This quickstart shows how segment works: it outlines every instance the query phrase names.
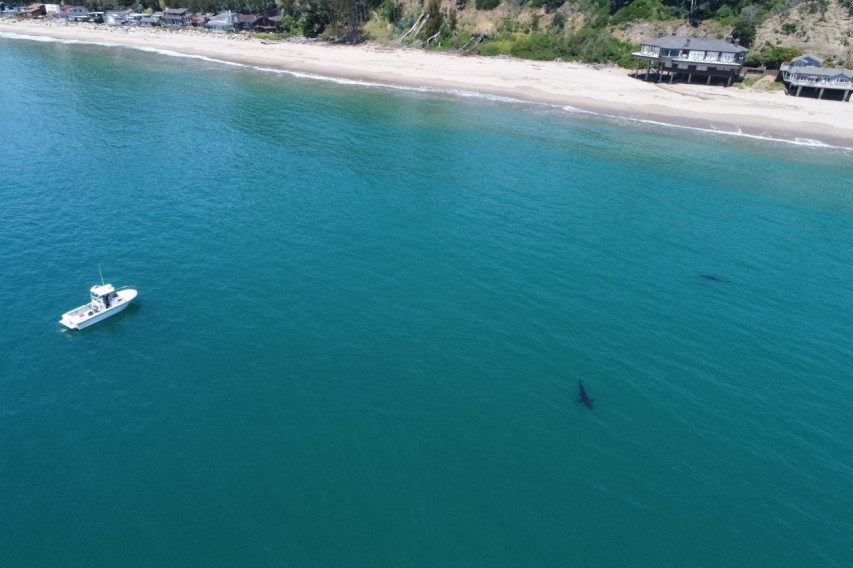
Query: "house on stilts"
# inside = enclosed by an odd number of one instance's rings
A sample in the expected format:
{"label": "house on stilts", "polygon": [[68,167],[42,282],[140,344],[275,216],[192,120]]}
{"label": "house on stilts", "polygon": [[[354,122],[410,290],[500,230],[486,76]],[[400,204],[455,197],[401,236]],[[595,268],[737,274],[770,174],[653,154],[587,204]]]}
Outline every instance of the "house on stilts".
{"label": "house on stilts", "polygon": [[817,98],[822,99],[827,91],[837,93],[841,101],[850,101],[853,90],[853,70],[838,68],[828,68],[820,67],[824,60],[811,54],[805,54],[781,65],[780,70],[781,78],[787,89],[788,94],[800,95],[804,87],[817,93]]}
{"label": "house on stilts", "polygon": [[652,80],[659,82],[665,78],[671,83],[674,79],[685,80],[689,83],[695,80],[704,80],[708,85],[714,80],[730,86],[734,80],[741,78],[741,73],[748,51],[746,47],[740,45],[737,39],[728,38],[724,40],[677,36],[673,34],[642,43],[640,51],[632,53],[632,57],[637,60],[636,78],[641,76],[641,66],[645,61],[646,65],[644,80]]}

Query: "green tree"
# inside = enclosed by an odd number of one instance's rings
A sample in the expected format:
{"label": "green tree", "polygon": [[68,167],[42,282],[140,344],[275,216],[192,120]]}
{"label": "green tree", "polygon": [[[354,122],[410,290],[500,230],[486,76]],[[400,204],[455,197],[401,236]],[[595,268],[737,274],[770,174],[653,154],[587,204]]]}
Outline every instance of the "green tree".
{"label": "green tree", "polygon": [[428,0],[426,8],[427,19],[421,31],[421,36],[423,39],[427,39],[439,33],[444,20],[444,16],[441,10],[441,5],[440,0]]}
{"label": "green tree", "polygon": [[566,21],[565,15],[561,12],[556,12],[552,19],[551,25],[552,29],[557,30],[564,30]]}
{"label": "green tree", "polygon": [[367,19],[368,5],[360,0],[318,0],[318,7],[320,12],[325,18],[331,28],[333,39],[337,41],[342,39],[355,44],[361,40],[361,24]]}
{"label": "green tree", "polygon": [[451,31],[455,31],[457,27],[458,20],[457,11],[454,7],[448,9],[447,17],[447,21],[448,27]]}
{"label": "green tree", "polygon": [[746,47],[750,47],[754,42],[756,35],[756,28],[759,21],[759,8],[753,4],[743,7],[736,21],[732,31],[733,37],[740,40],[740,43]]}

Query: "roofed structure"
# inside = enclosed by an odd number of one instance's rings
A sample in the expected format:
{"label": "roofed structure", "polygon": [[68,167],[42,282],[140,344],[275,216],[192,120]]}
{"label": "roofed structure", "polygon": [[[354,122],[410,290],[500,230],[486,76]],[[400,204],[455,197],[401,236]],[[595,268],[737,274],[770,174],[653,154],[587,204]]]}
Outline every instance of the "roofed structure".
{"label": "roofed structure", "polygon": [[189,25],[194,14],[191,10],[184,8],[178,8],[174,9],[167,9],[163,11],[163,15],[160,21],[161,25],[165,26],[180,27]]}
{"label": "roofed structure", "polygon": [[661,80],[664,71],[668,73],[670,82],[677,77],[685,77],[689,83],[695,78],[705,78],[708,84],[714,79],[721,79],[729,86],[735,78],[739,77],[749,49],[739,44],[738,40],[730,38],[725,40],[690,37],[672,35],[664,36],[642,43],[640,51],[631,54],[638,62],[636,76],[639,76],[639,68],[642,62],[647,62],[647,70],[644,79],[649,80],[653,65],[657,64],[657,81]]}
{"label": "roofed structure", "polygon": [[235,15],[230,11],[225,11],[210,18],[204,25],[206,29],[214,31],[230,31],[234,29],[234,19]]}
{"label": "roofed structure", "polygon": [[31,4],[27,6],[25,11],[21,13],[21,17],[30,19],[46,16],[46,9],[45,4],[41,3],[37,3],[35,4]]}
{"label": "roofed structure", "polygon": [[795,96],[800,96],[804,87],[815,89],[818,95],[817,99],[822,99],[827,89],[831,91],[840,91],[841,101],[849,101],[853,92],[853,70],[841,68],[826,68],[820,67],[823,61],[820,57],[809,54],[792,59],[790,63],[784,63],[779,67],[783,83],[787,83],[787,91],[790,95],[792,90],[796,86]]}
{"label": "roofed structure", "polygon": [[127,25],[129,21],[130,16],[134,13],[133,10],[109,10],[103,13],[103,20],[104,24],[114,26]]}

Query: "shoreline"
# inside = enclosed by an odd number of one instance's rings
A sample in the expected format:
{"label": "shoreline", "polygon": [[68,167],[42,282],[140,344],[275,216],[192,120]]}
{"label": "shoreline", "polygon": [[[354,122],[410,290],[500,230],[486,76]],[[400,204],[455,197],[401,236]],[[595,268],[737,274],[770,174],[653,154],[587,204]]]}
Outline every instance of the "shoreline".
{"label": "shoreline", "polygon": [[339,45],[310,41],[269,42],[237,34],[222,35],[194,30],[173,31],[141,28],[113,28],[88,24],[64,24],[0,19],[0,34],[158,51],[325,79],[360,82],[380,86],[490,95],[516,101],[569,107],[611,118],[633,120],[803,144],[853,148],[853,103],[788,96],[781,91],[761,92],[717,85],[649,83],[630,75],[632,71],[610,66],[599,68],[578,63],[533,61],[501,57],[480,57],[374,45]]}

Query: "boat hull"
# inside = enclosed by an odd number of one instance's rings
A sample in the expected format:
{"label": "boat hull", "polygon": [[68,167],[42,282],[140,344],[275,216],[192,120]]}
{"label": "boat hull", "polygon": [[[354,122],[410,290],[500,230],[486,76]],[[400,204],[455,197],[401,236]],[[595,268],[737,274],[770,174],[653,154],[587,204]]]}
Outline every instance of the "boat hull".
{"label": "boat hull", "polygon": [[115,292],[115,297],[112,304],[109,308],[97,310],[90,304],[86,304],[68,312],[67,311],[58,322],[71,329],[83,329],[114,315],[124,310],[137,295],[137,291],[132,289],[124,289]]}

